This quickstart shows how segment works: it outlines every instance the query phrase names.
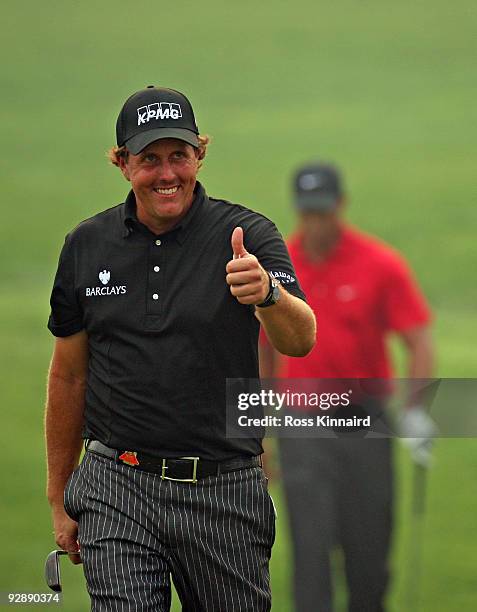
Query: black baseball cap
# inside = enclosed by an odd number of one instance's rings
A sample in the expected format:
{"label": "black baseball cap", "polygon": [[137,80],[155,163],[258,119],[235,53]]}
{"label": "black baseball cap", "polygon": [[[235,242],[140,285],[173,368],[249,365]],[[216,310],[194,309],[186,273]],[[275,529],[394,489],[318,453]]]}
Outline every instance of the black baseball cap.
{"label": "black baseball cap", "polygon": [[135,93],[126,100],[117,119],[116,128],[117,146],[125,146],[133,154],[137,154],[154,141],[165,138],[177,138],[195,147],[199,146],[198,136],[199,132],[196,124],[192,107],[189,101],[184,94],[172,89],[156,87],[152,85]]}
{"label": "black baseball cap", "polygon": [[297,170],[294,177],[294,197],[296,206],[299,210],[308,211],[316,211],[318,212],[332,210],[343,195],[342,182],[339,171],[333,165],[326,163],[316,162],[305,165]]}

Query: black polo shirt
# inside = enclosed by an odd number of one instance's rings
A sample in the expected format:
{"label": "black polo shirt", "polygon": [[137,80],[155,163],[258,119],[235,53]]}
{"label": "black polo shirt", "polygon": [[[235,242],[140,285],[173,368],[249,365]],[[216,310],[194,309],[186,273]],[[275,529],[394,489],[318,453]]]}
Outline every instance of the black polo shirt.
{"label": "black polo shirt", "polygon": [[231,294],[225,279],[227,262],[232,258],[231,235],[236,226],[243,227],[245,248],[257,257],[263,267],[276,275],[289,292],[304,299],[282,237],[269,219],[240,205],[208,197],[201,184],[197,182],[193,204],[180,224],[171,231],[157,236],[137,220],[135,197],[131,190],[125,202],[82,222],[67,236],[61,253],[51,298],[51,311],[48,327],[55,336],[65,337],[86,329],[90,352],[83,435],[119,449],[140,451],[159,456],[197,455],[207,459],[226,459],[242,454],[260,455],[262,448],[260,439],[227,439],[225,435],[225,378],[258,378],[258,343],[259,323],[254,315],[254,307],[240,304]]}

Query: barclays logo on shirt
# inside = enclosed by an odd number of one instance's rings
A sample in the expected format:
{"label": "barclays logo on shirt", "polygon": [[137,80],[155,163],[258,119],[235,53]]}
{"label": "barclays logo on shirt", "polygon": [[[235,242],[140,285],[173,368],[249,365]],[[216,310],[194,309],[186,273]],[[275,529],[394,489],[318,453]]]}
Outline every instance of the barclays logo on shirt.
{"label": "barclays logo on shirt", "polygon": [[88,297],[92,296],[109,295],[116,295],[125,294],[127,291],[126,285],[117,286],[107,286],[110,280],[111,274],[109,270],[105,269],[99,272],[98,277],[101,282],[103,286],[90,287],[86,287],[85,295]]}

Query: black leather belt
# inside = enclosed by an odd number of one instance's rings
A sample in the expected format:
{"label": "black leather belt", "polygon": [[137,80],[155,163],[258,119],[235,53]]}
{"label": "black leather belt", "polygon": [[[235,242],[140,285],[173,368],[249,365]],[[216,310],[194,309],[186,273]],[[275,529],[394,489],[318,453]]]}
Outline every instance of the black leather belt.
{"label": "black leather belt", "polygon": [[128,465],[137,469],[160,474],[162,479],[183,482],[195,483],[199,480],[211,476],[216,476],[225,473],[248,468],[261,466],[261,456],[239,457],[221,462],[205,460],[198,457],[160,458],[150,456],[140,452],[119,450],[111,448],[96,440],[87,440],[85,444],[86,451],[113,459],[117,462]]}

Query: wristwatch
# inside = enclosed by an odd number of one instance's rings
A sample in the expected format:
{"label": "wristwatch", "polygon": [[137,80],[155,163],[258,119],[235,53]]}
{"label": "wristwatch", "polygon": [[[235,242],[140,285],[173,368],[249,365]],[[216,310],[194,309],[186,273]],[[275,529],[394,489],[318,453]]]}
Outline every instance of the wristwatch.
{"label": "wristwatch", "polygon": [[256,305],[256,307],[261,308],[265,308],[271,306],[275,304],[279,301],[280,297],[280,293],[279,284],[280,284],[270,272],[267,272],[269,276],[270,280],[269,291],[265,299],[262,303]]}

